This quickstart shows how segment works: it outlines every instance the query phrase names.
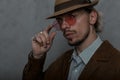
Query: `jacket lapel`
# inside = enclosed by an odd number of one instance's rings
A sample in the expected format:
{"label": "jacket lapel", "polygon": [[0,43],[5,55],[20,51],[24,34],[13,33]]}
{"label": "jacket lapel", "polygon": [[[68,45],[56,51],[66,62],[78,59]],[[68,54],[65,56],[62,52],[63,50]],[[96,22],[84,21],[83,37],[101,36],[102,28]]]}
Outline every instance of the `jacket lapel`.
{"label": "jacket lapel", "polygon": [[62,73],[63,72],[62,76],[62,80],[67,80],[69,72],[70,65],[71,61],[71,56],[73,52],[73,50],[68,51],[66,54],[65,52],[66,56],[65,54],[64,57],[66,59],[62,59],[65,60],[63,62],[63,66],[62,71],[63,69]]}
{"label": "jacket lapel", "polygon": [[112,48],[111,43],[110,45],[108,41],[104,41],[102,44],[97,50],[92,57],[88,63],[85,67],[83,71],[79,77],[79,79],[77,80],[92,80],[90,79],[93,74],[94,77],[95,72],[100,68],[100,64],[105,63],[107,63],[108,62],[110,57],[112,57],[111,54],[113,47]]}

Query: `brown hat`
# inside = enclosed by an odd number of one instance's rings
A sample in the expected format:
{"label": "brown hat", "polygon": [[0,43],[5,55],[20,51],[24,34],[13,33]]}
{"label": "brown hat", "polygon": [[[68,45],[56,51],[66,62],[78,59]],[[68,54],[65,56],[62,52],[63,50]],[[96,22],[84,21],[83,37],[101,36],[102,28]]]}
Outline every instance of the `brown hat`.
{"label": "brown hat", "polygon": [[55,10],[54,14],[48,17],[47,19],[54,18],[55,18],[55,17],[68,12],[81,8],[86,7],[92,6],[96,5],[99,1],[100,0],[91,0],[93,1],[89,0],[56,0],[55,3]]}

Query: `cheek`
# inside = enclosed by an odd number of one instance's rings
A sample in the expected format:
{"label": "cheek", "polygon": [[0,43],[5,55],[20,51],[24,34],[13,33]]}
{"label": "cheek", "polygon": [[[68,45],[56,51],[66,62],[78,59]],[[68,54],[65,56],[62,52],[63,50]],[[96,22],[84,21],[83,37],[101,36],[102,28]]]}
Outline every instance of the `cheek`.
{"label": "cheek", "polygon": [[89,18],[86,16],[85,16],[81,17],[81,18],[76,20],[76,24],[79,28],[80,29],[84,29],[89,27],[90,26],[89,22]]}
{"label": "cheek", "polygon": [[77,28],[76,29],[78,37],[80,34],[80,36],[84,34],[88,31],[90,27],[89,26],[89,21],[88,20],[81,19],[77,20],[75,25]]}

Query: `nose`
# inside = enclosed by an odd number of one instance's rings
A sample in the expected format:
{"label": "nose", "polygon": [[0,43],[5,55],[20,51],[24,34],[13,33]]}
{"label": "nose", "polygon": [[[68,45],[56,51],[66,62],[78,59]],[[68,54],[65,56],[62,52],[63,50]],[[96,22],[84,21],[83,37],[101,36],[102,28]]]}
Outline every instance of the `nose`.
{"label": "nose", "polygon": [[64,30],[71,27],[69,25],[64,19],[61,25],[61,30]]}

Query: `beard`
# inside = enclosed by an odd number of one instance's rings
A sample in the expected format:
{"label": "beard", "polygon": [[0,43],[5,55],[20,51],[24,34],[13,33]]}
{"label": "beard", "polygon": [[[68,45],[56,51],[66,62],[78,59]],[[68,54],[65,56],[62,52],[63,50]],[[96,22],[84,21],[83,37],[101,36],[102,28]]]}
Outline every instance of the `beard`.
{"label": "beard", "polygon": [[84,44],[84,41],[88,38],[89,32],[90,31],[88,31],[81,40],[78,40],[73,43],[68,42],[69,45],[72,46],[80,46],[83,42]]}

